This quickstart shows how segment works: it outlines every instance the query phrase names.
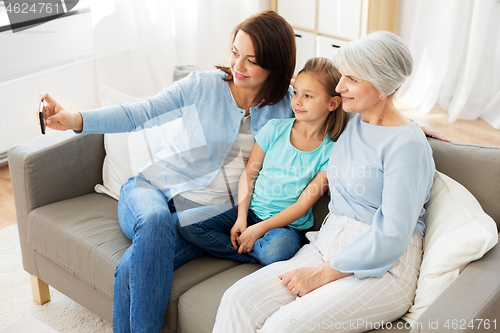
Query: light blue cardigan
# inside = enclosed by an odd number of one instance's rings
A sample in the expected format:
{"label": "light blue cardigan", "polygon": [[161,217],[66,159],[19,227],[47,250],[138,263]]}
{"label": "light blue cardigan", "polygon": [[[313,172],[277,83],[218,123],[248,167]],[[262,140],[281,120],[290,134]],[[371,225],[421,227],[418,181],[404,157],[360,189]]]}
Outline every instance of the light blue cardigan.
{"label": "light blue cardigan", "polygon": [[[129,104],[106,107],[94,110],[82,111],[83,123],[83,133],[112,133],[129,132],[155,126],[182,117],[182,124],[177,132],[168,140],[162,143],[154,155],[152,161],[140,172],[169,199],[182,192],[204,188],[210,184],[222,166],[238,134],[240,123],[246,111],[237,107],[233,100],[229,88],[229,84],[222,79],[226,74],[219,70],[215,71],[194,72],[151,98]],[[251,122],[251,130],[254,136],[270,119],[284,119],[294,117],[290,104],[292,91],[292,87],[279,103],[261,108],[257,107],[250,108]]]}
{"label": "light blue cardigan", "polygon": [[362,121],[360,115],[356,113],[332,149],[327,172],[331,197],[329,209],[332,214],[349,216],[372,226],[354,242],[329,260],[331,267],[342,272],[353,272],[356,278],[380,277],[397,262],[407,247],[413,234],[425,235],[424,212],[424,204],[428,201],[435,171],[435,167],[431,149],[422,130],[416,125],[393,127],[376,126]]}

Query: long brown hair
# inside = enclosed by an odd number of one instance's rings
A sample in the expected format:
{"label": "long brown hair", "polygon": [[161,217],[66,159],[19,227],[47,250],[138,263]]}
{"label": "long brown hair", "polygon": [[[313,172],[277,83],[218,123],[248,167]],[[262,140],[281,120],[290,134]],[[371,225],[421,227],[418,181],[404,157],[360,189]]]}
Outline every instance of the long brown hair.
{"label": "long brown hair", "polygon": [[[274,11],[264,11],[248,18],[237,26],[234,30],[233,35],[233,43],[239,30],[241,30],[248,34],[251,38],[255,53],[255,58],[258,65],[269,72],[269,76],[262,87],[259,95],[263,100],[259,107],[275,104],[282,100],[287,93],[294,72],[296,59],[296,52],[295,35],[293,29],[288,22]],[[233,79],[230,67],[218,66],[215,67],[222,70],[227,74],[225,81],[230,81]]]}
{"label": "long brown hair", "polygon": [[[330,59],[319,57],[308,59],[300,71],[297,76],[303,73],[313,73],[315,78],[322,84],[325,91],[330,97],[339,96],[341,95],[335,91],[338,82],[340,81],[341,75],[337,68]],[[330,112],[326,120],[326,125],[325,136],[328,135],[332,141],[336,141],[343,131],[346,124],[346,114],[343,110],[341,102],[335,111]]]}

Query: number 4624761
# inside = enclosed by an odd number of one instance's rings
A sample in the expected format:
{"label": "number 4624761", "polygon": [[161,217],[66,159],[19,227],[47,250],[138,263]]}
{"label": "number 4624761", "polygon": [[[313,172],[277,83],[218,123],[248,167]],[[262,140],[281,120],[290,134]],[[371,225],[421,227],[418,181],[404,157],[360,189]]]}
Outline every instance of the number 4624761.
{"label": "number 4624761", "polygon": [[497,326],[496,319],[492,321],[488,319],[473,319],[469,321],[462,319],[461,320],[455,319],[451,320],[449,319],[445,322],[444,327],[448,329],[464,329],[468,328],[473,329],[483,329],[496,331]]}
{"label": "number 4624761", "polygon": [[63,8],[59,8],[59,4],[57,2],[56,4],[39,2],[39,3],[14,3],[9,3],[6,8],[6,13],[24,14],[22,13],[29,14],[41,13],[50,14],[56,14],[64,12]]}

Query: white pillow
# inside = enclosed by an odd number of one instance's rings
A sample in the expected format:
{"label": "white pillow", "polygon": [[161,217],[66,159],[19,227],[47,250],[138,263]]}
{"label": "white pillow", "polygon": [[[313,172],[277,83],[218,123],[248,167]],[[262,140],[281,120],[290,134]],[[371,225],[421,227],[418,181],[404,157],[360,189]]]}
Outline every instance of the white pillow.
{"label": "white pillow", "polygon": [[433,185],[430,192],[430,198],[426,206],[425,222],[427,229],[424,240],[424,253],[420,271],[414,304],[402,319],[414,323],[427,308],[458,276],[463,269],[471,262],[480,258],[498,242],[498,232],[494,220],[483,211],[480,205],[471,193],[463,186],[446,175],[436,172]]}
{"label": "white pillow", "polygon": [[[106,154],[103,166],[103,184],[96,185],[95,190],[99,193],[104,193],[116,199],[119,198],[120,190],[121,186],[131,177],[137,174],[141,168],[147,164],[151,159],[151,154],[154,154],[159,145],[177,131],[181,123],[181,119],[178,119],[161,125],[135,132],[127,133],[105,134],[104,139],[104,143]],[[103,87],[101,92],[102,96],[102,106],[132,103],[141,100],[114,90],[107,87]]]}

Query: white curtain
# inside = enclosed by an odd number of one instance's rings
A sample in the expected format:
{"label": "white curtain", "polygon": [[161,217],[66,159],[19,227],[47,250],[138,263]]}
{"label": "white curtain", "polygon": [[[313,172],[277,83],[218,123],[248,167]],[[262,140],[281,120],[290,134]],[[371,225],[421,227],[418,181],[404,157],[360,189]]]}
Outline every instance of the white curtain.
{"label": "white curtain", "polygon": [[495,128],[500,130],[500,1],[494,0],[420,0],[417,4],[409,48],[414,58],[415,65],[413,74],[401,89],[397,97],[401,101],[418,109],[423,113],[429,113],[436,103],[449,112],[449,121],[454,122],[457,118],[472,120],[481,117]]}
{"label": "white curtain", "polygon": [[171,85],[173,66],[191,64],[206,69],[214,69],[214,65],[226,64],[229,57],[230,36],[233,28],[247,17],[264,9],[268,6],[269,1],[255,0],[146,0],[139,1],[127,0],[91,0],[91,12],[94,35],[97,81],[98,88],[105,86],[139,97],[154,93]]}

